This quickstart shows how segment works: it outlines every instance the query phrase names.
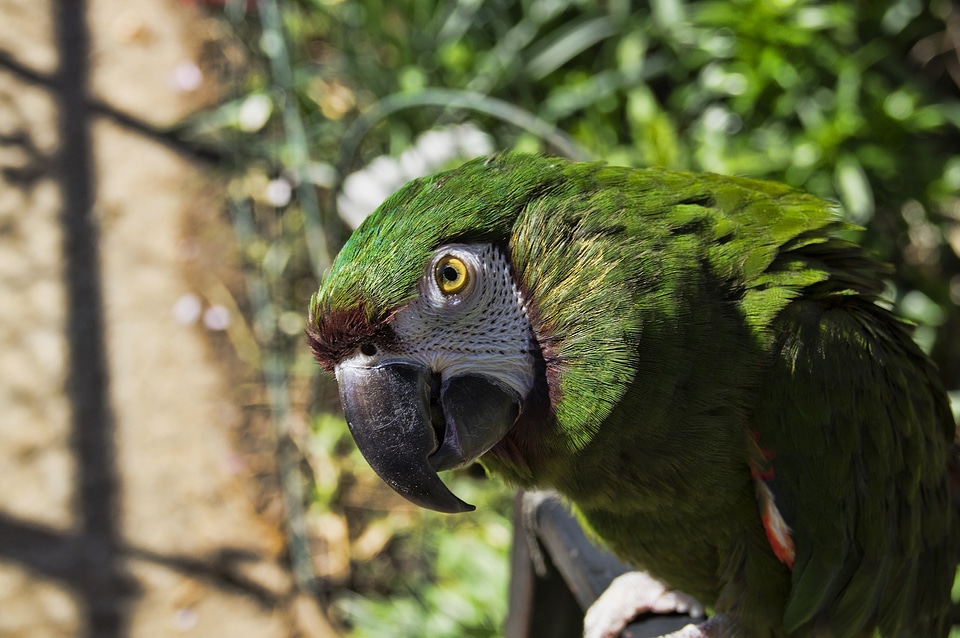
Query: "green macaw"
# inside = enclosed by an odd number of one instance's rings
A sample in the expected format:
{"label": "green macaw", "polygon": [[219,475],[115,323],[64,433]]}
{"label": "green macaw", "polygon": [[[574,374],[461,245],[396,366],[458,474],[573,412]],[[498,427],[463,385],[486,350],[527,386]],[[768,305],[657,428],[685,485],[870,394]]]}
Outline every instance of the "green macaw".
{"label": "green macaw", "polygon": [[551,488],[564,496],[589,532],[626,561],[715,610],[713,619],[683,635],[721,636],[940,637],[949,633],[950,592],[958,560],[960,520],[948,486],[956,425],[934,366],[911,340],[909,327],[877,302],[885,269],[844,236],[833,205],[780,184],[724,176],[626,168],[506,153],[412,182],[392,196],[354,232],[310,301],[307,334],[316,359],[337,377],[344,414],[359,448],[385,482],[416,504],[448,513],[473,509],[448,490],[436,473],[479,460],[489,472],[523,488]]}

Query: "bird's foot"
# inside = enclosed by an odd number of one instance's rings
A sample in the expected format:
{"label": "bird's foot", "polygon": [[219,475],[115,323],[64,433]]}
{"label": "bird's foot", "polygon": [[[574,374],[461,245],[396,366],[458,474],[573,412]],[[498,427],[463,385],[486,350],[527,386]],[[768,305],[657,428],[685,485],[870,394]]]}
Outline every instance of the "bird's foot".
{"label": "bird's foot", "polygon": [[725,616],[715,616],[704,622],[698,625],[690,624],[675,632],[659,637],[662,638],[727,638],[732,635],[729,619]]}
{"label": "bird's foot", "polygon": [[[686,594],[668,589],[666,585],[644,572],[635,571],[626,573],[614,579],[606,590],[588,609],[584,621],[584,638],[616,638],[631,620],[644,613],[687,613],[695,617],[704,616],[704,607],[692,597]],[[670,638],[698,638],[700,634],[673,633]],[[702,634],[704,638],[713,638],[714,634]],[[690,625],[679,632],[685,631],[695,625]]]}

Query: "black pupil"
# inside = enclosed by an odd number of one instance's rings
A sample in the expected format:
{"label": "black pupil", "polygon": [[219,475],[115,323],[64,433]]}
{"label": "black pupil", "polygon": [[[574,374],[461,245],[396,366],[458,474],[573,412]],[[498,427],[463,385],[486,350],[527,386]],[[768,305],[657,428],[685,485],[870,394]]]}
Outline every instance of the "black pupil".
{"label": "black pupil", "polygon": [[459,272],[453,267],[448,265],[443,268],[441,275],[444,279],[449,282],[455,282],[459,277]]}
{"label": "black pupil", "polygon": [[376,346],[370,343],[366,343],[360,346],[360,350],[364,355],[368,356],[372,356],[376,354],[377,350]]}

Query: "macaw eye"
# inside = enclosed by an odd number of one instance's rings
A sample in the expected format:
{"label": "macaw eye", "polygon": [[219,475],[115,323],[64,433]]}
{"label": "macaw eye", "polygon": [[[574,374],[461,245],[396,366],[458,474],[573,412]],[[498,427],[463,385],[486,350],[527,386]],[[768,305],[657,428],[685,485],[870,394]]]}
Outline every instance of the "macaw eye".
{"label": "macaw eye", "polygon": [[469,274],[465,263],[460,258],[449,255],[440,259],[437,263],[435,269],[435,276],[438,287],[443,294],[450,295],[456,294],[464,290],[469,282]]}

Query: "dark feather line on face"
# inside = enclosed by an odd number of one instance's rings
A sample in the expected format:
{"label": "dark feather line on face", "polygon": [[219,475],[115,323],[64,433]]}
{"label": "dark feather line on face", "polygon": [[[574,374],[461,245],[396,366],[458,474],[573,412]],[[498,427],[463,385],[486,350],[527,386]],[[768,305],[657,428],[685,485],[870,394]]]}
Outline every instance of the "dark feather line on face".
{"label": "dark feather line on face", "polygon": [[535,343],[531,344],[534,361],[534,384],[527,397],[516,423],[507,436],[488,453],[511,466],[521,474],[530,474],[532,466],[540,463],[545,452],[544,437],[550,437],[556,427],[556,418],[554,408],[560,399],[559,377],[560,359],[555,353],[554,340],[550,335],[550,328],[544,325],[536,302],[532,299],[524,282],[518,277],[513,265],[513,258],[509,245],[500,243],[499,248],[503,251],[511,265],[512,276],[520,290],[531,326],[534,332]]}
{"label": "dark feather line on face", "polygon": [[307,327],[306,332],[310,348],[318,363],[328,372],[332,372],[336,364],[356,351],[362,345],[370,343],[383,347],[388,347],[397,343],[397,337],[390,323],[391,315],[379,320],[370,321],[364,307],[359,305],[346,310],[331,311],[324,313]]}
{"label": "dark feather line on face", "polygon": [[[535,359],[542,360],[538,364],[537,384],[542,379],[546,386],[540,390],[546,390],[548,397],[548,407],[551,414],[561,399],[560,386],[560,370],[562,366],[562,359],[557,353],[559,349],[553,336],[554,332],[553,326],[548,324],[542,316],[539,307],[529,290],[525,282],[518,275],[513,265],[514,261],[512,252],[509,245],[501,243],[500,248],[507,257],[508,261],[511,265],[511,274],[519,289],[536,342],[537,352],[534,353]],[[543,375],[539,374],[542,366]]]}

